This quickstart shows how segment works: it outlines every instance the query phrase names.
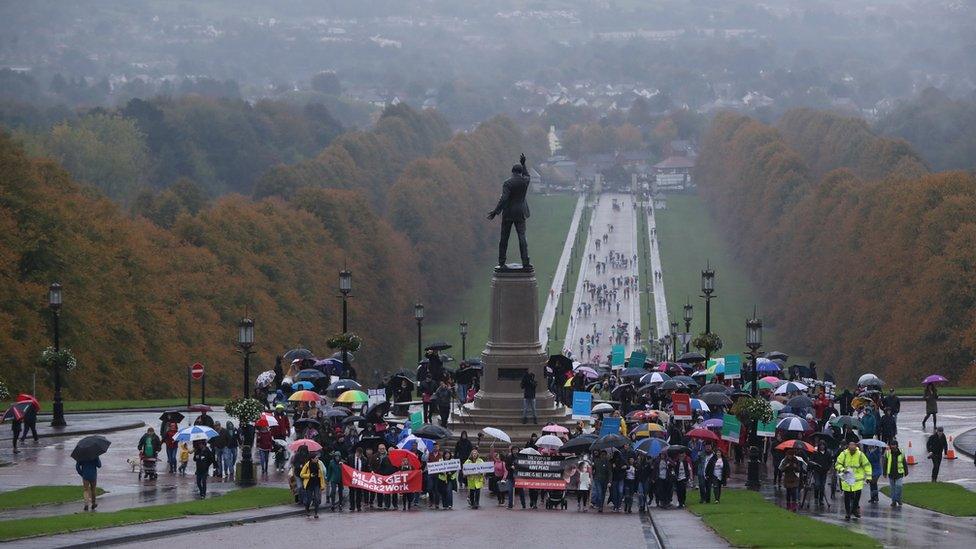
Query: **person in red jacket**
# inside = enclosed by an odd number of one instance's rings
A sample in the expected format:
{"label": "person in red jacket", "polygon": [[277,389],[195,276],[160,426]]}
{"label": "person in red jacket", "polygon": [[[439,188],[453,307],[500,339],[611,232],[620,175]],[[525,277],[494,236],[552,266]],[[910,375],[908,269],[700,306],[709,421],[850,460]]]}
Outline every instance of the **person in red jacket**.
{"label": "person in red jacket", "polygon": [[267,476],[270,455],[273,449],[273,438],[270,431],[267,427],[259,427],[258,430],[256,439],[256,445],[258,449],[262,474]]}
{"label": "person in red jacket", "polygon": [[274,417],[279,424],[271,429],[272,438],[283,439],[287,439],[290,434],[290,424],[288,416],[283,405],[277,405],[274,413]]}

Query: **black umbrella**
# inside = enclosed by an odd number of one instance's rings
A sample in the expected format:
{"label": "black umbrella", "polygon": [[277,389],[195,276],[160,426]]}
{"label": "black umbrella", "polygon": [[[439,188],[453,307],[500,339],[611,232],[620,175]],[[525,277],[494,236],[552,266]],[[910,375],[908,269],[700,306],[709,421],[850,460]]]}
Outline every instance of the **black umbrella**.
{"label": "black umbrella", "polygon": [[448,429],[437,425],[429,424],[425,424],[413,432],[414,436],[436,440],[453,437],[453,433]]}
{"label": "black umbrella", "polygon": [[368,406],[364,414],[369,420],[383,421],[383,417],[389,412],[391,405],[389,401],[382,401]]}
{"label": "black umbrella", "polygon": [[684,389],[688,389],[688,385],[676,379],[672,378],[672,379],[666,381],[658,386],[660,390],[665,391],[672,391]]}
{"label": "black umbrella", "polygon": [[726,394],[730,392],[730,388],[724,385],[715,383],[711,383],[705,385],[698,390],[699,394],[708,393],[712,392],[717,393]]}
{"label": "black umbrella", "polygon": [[798,409],[813,408],[813,400],[809,397],[805,395],[799,395],[792,398],[788,401],[786,405],[791,408],[800,410]]}
{"label": "black umbrella", "polygon": [[313,353],[309,350],[304,348],[295,348],[286,352],[283,356],[283,361],[290,364],[292,362],[297,359],[302,360],[314,357]]}
{"label": "black umbrella", "polygon": [[727,406],[732,404],[731,399],[726,394],[718,392],[708,392],[703,394],[699,394],[699,398],[710,406]]}
{"label": "black umbrella", "polygon": [[773,360],[780,360],[785,361],[790,357],[786,354],[778,351],[773,351],[766,354],[766,358]]}
{"label": "black umbrella", "polygon": [[443,341],[439,341],[426,345],[425,350],[441,351],[452,348],[452,345]]}
{"label": "black umbrella", "polygon": [[380,444],[385,442],[385,439],[383,437],[375,436],[369,436],[361,438],[354,447],[371,448],[375,449]]}
{"label": "black umbrella", "polygon": [[642,386],[637,389],[637,394],[643,396],[647,396],[653,394],[658,385],[652,384],[648,384]]}
{"label": "black umbrella", "polygon": [[569,440],[563,446],[559,448],[559,453],[569,453],[578,454],[590,451],[591,447],[598,437],[593,434],[584,434]]}
{"label": "black umbrella", "polygon": [[354,390],[361,391],[362,389],[361,385],[356,381],[349,379],[340,379],[330,384],[327,389],[327,394],[334,398],[349,390]]}
{"label": "black umbrella", "polygon": [[[300,429],[310,428],[321,429],[321,423],[317,419],[307,418],[302,418],[295,421],[294,425],[297,429],[302,428]],[[345,414],[342,415],[345,416]]]}
{"label": "black umbrella", "polygon": [[[337,407],[329,409],[323,411],[326,417],[330,418],[345,417],[349,415],[351,411],[345,408],[341,407]],[[309,421],[314,421],[313,419]]]}
{"label": "black umbrella", "polygon": [[676,454],[680,452],[685,452],[686,454],[690,454],[690,450],[687,446],[675,444],[667,446],[666,451],[670,454]]}
{"label": "black umbrella", "polygon": [[678,363],[690,364],[699,362],[703,362],[707,360],[705,356],[697,352],[689,352],[681,355],[677,360]]}
{"label": "black umbrella", "polygon": [[320,379],[328,377],[323,372],[317,369],[302,369],[292,378],[296,381],[307,381],[314,382]]}
{"label": "black umbrella", "polygon": [[635,387],[632,383],[624,383],[616,385],[611,391],[611,396],[617,398],[626,391],[631,390]]}
{"label": "black umbrella", "polygon": [[[342,363],[343,358],[343,354],[340,350],[339,352],[334,353],[329,357]],[[346,351],[346,358],[349,363],[353,362],[355,358],[353,353]]]}
{"label": "black umbrella", "polygon": [[555,355],[550,355],[548,363],[551,367],[559,366],[567,370],[572,370],[573,360],[561,354],[557,354]]}
{"label": "black umbrella", "polygon": [[0,417],[0,423],[10,420],[17,421],[21,421],[34,406],[32,401],[21,401],[23,402],[18,402],[10,406]]}
{"label": "black umbrella", "polygon": [[597,439],[592,445],[590,449],[593,450],[601,450],[609,448],[620,448],[628,446],[630,444],[630,440],[622,435],[615,433],[611,433]]}
{"label": "black umbrella", "polygon": [[164,411],[159,418],[160,421],[171,422],[179,423],[185,419],[185,415],[177,411]]}
{"label": "black umbrella", "polygon": [[359,422],[366,421],[365,417],[358,415],[353,415],[345,418],[340,422],[344,425],[346,425]]}
{"label": "black umbrella", "polygon": [[462,383],[466,385],[472,384],[474,380],[481,372],[481,368],[465,367],[458,370],[455,375],[455,378],[458,383]]}
{"label": "black umbrella", "polygon": [[77,461],[86,461],[94,459],[107,451],[112,442],[100,435],[91,435],[83,438],[78,442],[70,456]]}

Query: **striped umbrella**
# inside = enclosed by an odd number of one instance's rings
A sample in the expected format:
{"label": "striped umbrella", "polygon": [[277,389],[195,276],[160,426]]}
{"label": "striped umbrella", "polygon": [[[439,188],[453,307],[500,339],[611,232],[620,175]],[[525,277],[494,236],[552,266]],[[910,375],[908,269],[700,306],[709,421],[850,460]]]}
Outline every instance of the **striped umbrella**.
{"label": "striped umbrella", "polygon": [[808,388],[805,384],[798,382],[787,382],[780,386],[775,389],[774,394],[778,395],[791,393],[796,392],[805,392]]}
{"label": "striped umbrella", "polygon": [[635,443],[633,447],[634,450],[645,454],[655,459],[668,445],[667,441],[656,438],[646,438]]}
{"label": "striped umbrella", "polygon": [[658,383],[662,383],[672,378],[668,374],[660,372],[653,372],[646,374],[640,378],[640,384],[645,385]]}
{"label": "striped umbrella", "polygon": [[803,432],[809,430],[809,425],[804,419],[797,417],[789,417],[781,419],[777,424],[775,429],[779,430],[798,432]]}
{"label": "striped umbrella", "polygon": [[703,400],[699,399],[690,399],[691,406],[693,410],[697,410],[705,412],[711,411],[707,404]]}
{"label": "striped umbrella", "polygon": [[312,391],[306,390],[295,391],[289,398],[288,401],[316,402],[321,401],[321,396],[316,393]]}
{"label": "striped umbrella", "polygon": [[356,390],[349,390],[342,393],[335,401],[339,403],[366,403],[369,399],[368,395],[362,391]]}
{"label": "striped umbrella", "polygon": [[201,425],[194,425],[180,430],[174,438],[176,441],[183,442],[192,442],[200,440],[208,440],[219,435],[214,429]]}

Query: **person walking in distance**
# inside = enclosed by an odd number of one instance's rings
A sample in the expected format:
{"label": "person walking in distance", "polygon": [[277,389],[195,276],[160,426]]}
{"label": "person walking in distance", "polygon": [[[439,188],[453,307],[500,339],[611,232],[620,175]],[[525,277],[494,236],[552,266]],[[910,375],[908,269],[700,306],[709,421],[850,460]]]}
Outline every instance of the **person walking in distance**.
{"label": "person walking in distance", "polygon": [[82,477],[84,494],[84,511],[94,510],[97,506],[96,500],[97,488],[97,469],[101,467],[101,462],[99,456],[92,459],[76,462],[76,472]]}
{"label": "person walking in distance", "polygon": [[530,411],[532,416],[533,423],[537,423],[536,400],[536,394],[537,382],[534,373],[528,371],[523,377],[521,381],[521,387],[523,391],[523,400],[522,423],[527,423],[527,418]]}
{"label": "person walking in distance", "polygon": [[925,386],[923,399],[924,398],[926,405],[926,414],[923,419],[922,424],[923,430],[925,430],[928,418],[931,417],[933,421],[933,429],[937,428],[938,398],[938,392],[935,383],[930,383]]}
{"label": "person walking in distance", "polygon": [[942,459],[948,453],[948,443],[942,427],[937,427],[934,433],[927,439],[927,448],[928,456],[932,461],[932,469],[931,482],[937,482]]}
{"label": "person walking in distance", "polygon": [[859,449],[856,442],[852,441],[848,443],[848,448],[839,454],[835,464],[835,468],[840,478],[842,490],[844,494],[845,514],[845,520],[849,520],[853,514],[855,518],[860,519],[860,499],[865,479],[871,476],[872,470],[869,460]]}

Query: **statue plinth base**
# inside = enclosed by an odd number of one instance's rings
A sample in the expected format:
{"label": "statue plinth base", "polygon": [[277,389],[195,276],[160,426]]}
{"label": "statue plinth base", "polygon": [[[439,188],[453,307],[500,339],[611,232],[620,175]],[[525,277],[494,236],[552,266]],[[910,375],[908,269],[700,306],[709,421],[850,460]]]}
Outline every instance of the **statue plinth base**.
{"label": "statue plinth base", "polygon": [[[495,268],[491,285],[491,321],[488,341],[482,355],[484,366],[480,391],[476,394],[473,402],[465,404],[460,411],[452,415],[451,427],[457,435],[461,430],[478,430],[487,426],[500,428],[515,439],[524,439],[547,423],[572,424],[571,411],[564,406],[557,406],[546,385],[545,368],[548,358],[538,337],[539,316],[537,279],[532,268],[522,269],[520,265],[510,265],[505,268]],[[534,425],[530,416],[527,424],[522,424],[523,394],[521,383],[525,373],[534,373],[537,384],[535,405],[538,425]]]}

